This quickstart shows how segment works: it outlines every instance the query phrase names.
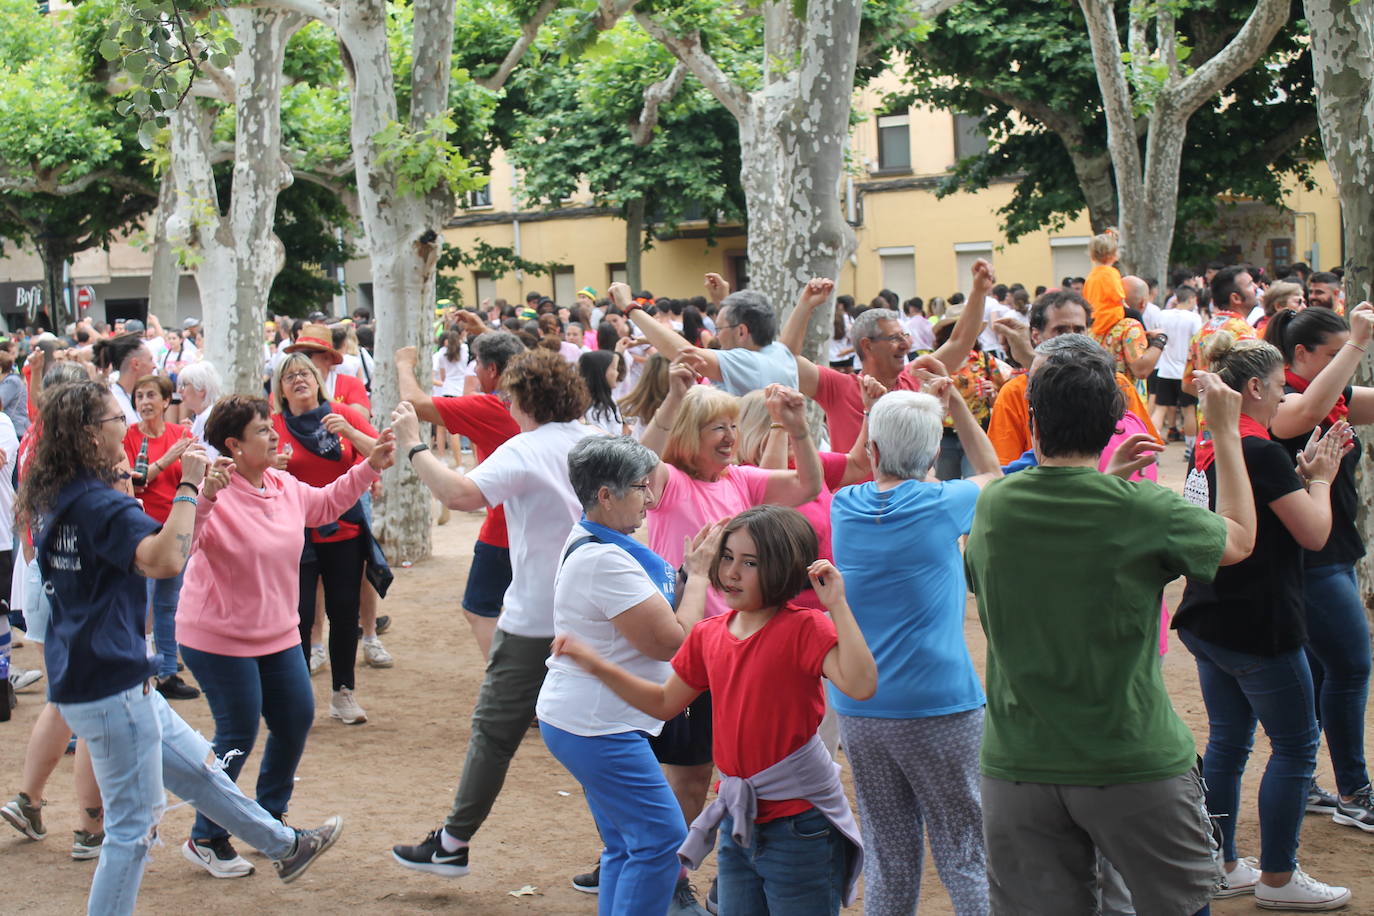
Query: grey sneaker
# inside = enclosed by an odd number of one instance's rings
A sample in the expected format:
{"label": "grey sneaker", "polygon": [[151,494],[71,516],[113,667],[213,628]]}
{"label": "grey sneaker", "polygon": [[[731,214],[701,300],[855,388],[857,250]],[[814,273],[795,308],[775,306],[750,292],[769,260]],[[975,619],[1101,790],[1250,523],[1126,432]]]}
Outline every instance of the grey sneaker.
{"label": "grey sneaker", "polygon": [[1338,807],[1338,797],[1320,787],[1314,778],[1310,785],[1306,805],[1307,813],[1330,814],[1336,814]]}
{"label": "grey sneaker", "polygon": [[96,859],[100,857],[104,837],[104,833],[95,833],[77,829],[74,833],[74,839],[71,849],[71,857],[75,860],[82,861]]}
{"label": "grey sneaker", "polygon": [[599,880],[600,866],[599,864],[590,872],[576,875],[572,879],[572,886],[574,890],[589,894],[599,894]]}
{"label": "grey sneaker", "polygon": [[296,846],[286,857],[272,862],[279,878],[285,883],[291,883],[303,874],[312,863],[335,843],[342,831],[343,819],[337,815],[330,818],[320,827],[307,830],[296,829]]}
{"label": "grey sneaker", "polygon": [[312,676],[316,674],[324,668],[327,662],[327,658],[326,651],[323,645],[312,645],[308,663],[309,671]]}
{"label": "grey sneaker", "polygon": [[21,792],[0,808],[0,816],[17,830],[33,840],[43,840],[47,835],[42,823],[41,810],[45,803],[41,801],[35,806],[25,793]]}
{"label": "grey sneaker", "polygon": [[1368,832],[1374,832],[1374,797],[1369,784],[1355,792],[1351,801],[1347,802],[1337,798],[1337,810],[1333,815],[1333,821],[1338,824],[1356,827]]}
{"label": "grey sneaker", "polygon": [[678,880],[673,896],[668,916],[709,916],[708,911],[703,908],[697,899],[695,890],[685,877]]}

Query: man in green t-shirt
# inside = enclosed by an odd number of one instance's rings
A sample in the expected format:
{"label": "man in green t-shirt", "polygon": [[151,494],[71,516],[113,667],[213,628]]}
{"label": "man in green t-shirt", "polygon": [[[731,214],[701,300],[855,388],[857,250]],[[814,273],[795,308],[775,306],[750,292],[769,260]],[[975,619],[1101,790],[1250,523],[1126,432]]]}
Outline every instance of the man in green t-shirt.
{"label": "man in green t-shirt", "polygon": [[1063,915],[1094,912],[1094,846],[1121,872],[1140,913],[1190,915],[1207,906],[1219,880],[1192,735],[1172,709],[1158,665],[1160,594],[1179,575],[1210,582],[1219,565],[1240,562],[1254,546],[1255,513],[1237,433],[1240,397],[1212,374],[1197,374],[1216,444],[1219,496],[1215,515],[1150,481],[1132,482],[1097,471],[1098,460],[1122,413],[1123,401],[1106,355],[1052,355],[1034,375],[1028,391],[1032,436],[1039,466],[990,483],[979,499],[964,561],[987,639],[987,708],[982,754],[984,826],[993,912]]}

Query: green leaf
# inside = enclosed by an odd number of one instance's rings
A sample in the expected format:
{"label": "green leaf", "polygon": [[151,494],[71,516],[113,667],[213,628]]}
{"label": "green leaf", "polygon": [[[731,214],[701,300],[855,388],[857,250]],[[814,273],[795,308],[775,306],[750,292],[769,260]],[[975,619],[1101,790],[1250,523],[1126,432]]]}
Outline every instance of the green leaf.
{"label": "green leaf", "polygon": [[118,43],[110,38],[106,38],[99,44],[99,52],[105,60],[110,61],[117,59],[120,55],[121,49]]}

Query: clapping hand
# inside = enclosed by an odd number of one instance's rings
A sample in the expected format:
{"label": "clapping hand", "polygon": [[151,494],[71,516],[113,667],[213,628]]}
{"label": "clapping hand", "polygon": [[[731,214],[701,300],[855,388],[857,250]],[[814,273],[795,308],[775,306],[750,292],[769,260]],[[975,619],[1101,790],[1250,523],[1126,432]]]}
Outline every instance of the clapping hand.
{"label": "clapping hand", "polygon": [[201,491],[201,495],[208,499],[213,501],[220,490],[227,486],[234,469],[234,464],[228,457],[217,457],[205,477]]}
{"label": "clapping hand", "polygon": [[794,389],[774,382],[765,389],[765,404],[773,421],[782,424],[790,436],[799,438],[807,435],[809,431],[805,410],[805,397]]}
{"label": "clapping hand", "polygon": [[684,567],[689,577],[704,577],[709,576],[711,566],[719,549],[724,529],[728,519],[723,519],[716,522],[705,524],[695,536],[684,537]]}
{"label": "clapping hand", "polygon": [[1352,428],[1348,422],[1341,420],[1331,426],[1324,435],[1317,429],[1302,452],[1297,455],[1297,469],[1304,479],[1309,481],[1322,480],[1329,484],[1336,476],[1342,459],[1354,446]]}

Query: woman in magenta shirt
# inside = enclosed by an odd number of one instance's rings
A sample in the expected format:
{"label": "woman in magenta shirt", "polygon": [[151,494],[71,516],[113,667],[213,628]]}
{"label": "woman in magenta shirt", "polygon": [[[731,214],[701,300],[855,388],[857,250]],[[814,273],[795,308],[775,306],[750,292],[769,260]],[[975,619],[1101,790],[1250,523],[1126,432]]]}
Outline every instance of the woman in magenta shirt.
{"label": "woman in magenta shirt", "polygon": [[[327,486],[317,489],[276,467],[278,437],[265,399],[234,395],[217,402],[205,426],[205,440],[223,456],[213,473],[225,481],[212,498],[202,497],[176,619],[183,657],[204,691],[217,727],[212,744],[230,778],[235,780],[256,740],[259,718],[266,721],[269,733],[256,787],[258,803],[275,817],[283,817],[292,793],[294,777],[314,715],[313,691],[301,643],[298,612],[299,564],[305,529],[335,521],[394,460],[392,433],[383,432],[368,461],[358,463]],[[235,853],[225,829],[199,814],[182,854],[219,878],[250,875],[254,867]]]}

